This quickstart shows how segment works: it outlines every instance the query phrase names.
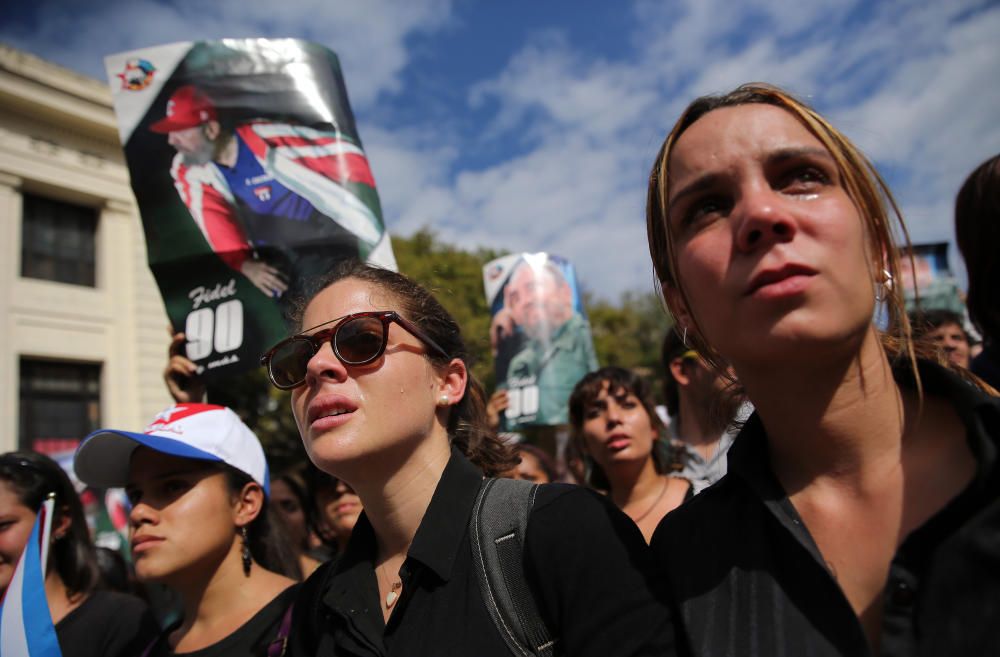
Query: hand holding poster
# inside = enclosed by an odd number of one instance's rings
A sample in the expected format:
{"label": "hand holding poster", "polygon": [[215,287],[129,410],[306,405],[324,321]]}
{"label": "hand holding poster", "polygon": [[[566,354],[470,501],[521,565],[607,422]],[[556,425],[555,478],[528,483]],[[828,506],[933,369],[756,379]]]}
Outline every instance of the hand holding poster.
{"label": "hand holding poster", "polygon": [[329,269],[334,261],[352,256],[394,269],[395,262],[383,223],[375,183],[355,127],[337,57],[326,48],[295,40],[250,39],[174,44],[110,56],[106,60],[125,154],[146,235],[149,263],[165,301],[173,326],[187,334],[187,354],[207,379],[257,365],[259,353],[286,334],[282,316],[302,290],[302,283]]}
{"label": "hand holding poster", "polygon": [[563,259],[544,253],[508,255],[490,262],[484,268],[486,295],[493,316],[490,335],[496,366],[497,387],[508,390],[509,405],[504,414],[506,431],[527,424],[565,424],[567,420],[567,400],[578,380],[598,367],[589,327],[580,298],[572,265]]}

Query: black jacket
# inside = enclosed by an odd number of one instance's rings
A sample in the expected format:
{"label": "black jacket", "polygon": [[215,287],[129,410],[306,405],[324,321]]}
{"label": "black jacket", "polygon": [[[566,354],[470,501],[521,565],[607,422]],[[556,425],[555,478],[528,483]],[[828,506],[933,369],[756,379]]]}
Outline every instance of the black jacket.
{"label": "black jacket", "polygon": [[[668,571],[669,593],[680,608],[679,620],[688,645],[679,653],[702,656],[761,655],[865,656],[871,652],[861,625],[804,524],[770,468],[766,433],[756,414],[746,424],[730,451],[728,475],[666,518],[658,528],[651,543],[655,555]],[[953,373],[933,363],[919,364],[925,395],[949,398],[966,427],[968,444],[979,466],[968,488],[904,540],[892,560],[885,589],[881,647],[882,655],[970,656],[996,654],[1000,647],[1000,469],[997,458],[1000,433],[1000,404]],[[913,386],[906,367],[895,371],[900,385]]]}
{"label": "black jacket", "polygon": [[[321,567],[305,584],[296,606],[289,654],[312,657],[316,655],[374,655],[507,657],[510,653],[487,612],[474,571],[467,525],[482,478],[481,472],[455,450],[418,529],[401,570],[404,588],[386,627],[383,620],[372,560],[375,553],[375,535],[364,514],[359,520],[345,554],[335,565]],[[671,654],[673,638],[667,610],[654,596],[656,586],[649,551],[634,523],[603,497],[580,487],[559,484],[540,487],[526,530],[524,558],[527,579],[543,616],[559,645],[557,653],[582,657]]]}

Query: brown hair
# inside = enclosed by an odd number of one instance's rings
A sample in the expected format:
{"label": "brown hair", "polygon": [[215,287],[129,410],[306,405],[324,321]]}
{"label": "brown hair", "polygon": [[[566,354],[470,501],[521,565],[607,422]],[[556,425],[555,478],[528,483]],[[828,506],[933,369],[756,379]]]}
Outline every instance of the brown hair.
{"label": "brown hair", "polygon": [[995,255],[1000,241],[1000,154],[984,162],[971,173],[962,186],[957,196],[955,205],[956,241],[965,261],[968,274],[967,306],[973,323],[983,332],[986,339],[994,343],[1000,339],[1000,286],[996,285],[1000,269],[1000,262]]}
{"label": "brown hair", "polygon": [[402,274],[353,260],[347,260],[338,264],[328,273],[310,282],[303,297],[295,302],[291,317],[298,330],[302,330],[301,321],[306,307],[318,293],[340,280],[354,279],[377,287],[400,304],[394,309],[416,325],[444,350],[447,357],[430,350],[426,355],[433,365],[444,367],[454,358],[461,359],[470,373],[463,398],[451,407],[447,428],[452,444],[489,476],[497,476],[515,466],[518,461],[512,451],[488,426],[486,415],[486,397],[482,386],[471,374],[471,357],[456,321],[427,289]]}
{"label": "brown hair", "polygon": [[[889,315],[889,327],[882,335],[883,346],[891,358],[906,356],[916,376],[916,357],[912,344],[910,324],[906,316],[898,253],[893,237],[893,225],[901,231],[906,247],[910,245],[909,236],[897,205],[888,187],[872,164],[851,141],[809,106],[782,89],[765,83],[743,84],[729,94],[698,97],[682,113],[660,148],[650,174],[647,195],[647,235],[658,286],[678,290],[683,303],[690,307],[689,299],[678,276],[676,265],[676,248],[667,215],[670,189],[669,162],[672,151],[679,137],[699,119],[715,109],[751,104],[765,104],[781,108],[788,112],[825,146],[835,161],[846,191],[857,207],[870,237],[870,260],[874,272],[887,271],[896,284],[886,289],[884,299]],[[687,335],[692,347],[726,377],[725,361],[703,338],[696,318],[691,317],[696,326]],[[663,295],[671,313],[678,314],[677,300],[670,295]]]}

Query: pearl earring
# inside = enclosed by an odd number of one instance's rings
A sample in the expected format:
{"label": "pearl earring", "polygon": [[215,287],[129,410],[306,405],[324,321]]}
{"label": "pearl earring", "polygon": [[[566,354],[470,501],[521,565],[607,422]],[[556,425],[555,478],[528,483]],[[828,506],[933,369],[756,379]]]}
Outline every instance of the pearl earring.
{"label": "pearl earring", "polygon": [[443,407],[444,406],[448,406],[450,403],[450,398],[448,395],[444,394],[439,398],[438,405]]}

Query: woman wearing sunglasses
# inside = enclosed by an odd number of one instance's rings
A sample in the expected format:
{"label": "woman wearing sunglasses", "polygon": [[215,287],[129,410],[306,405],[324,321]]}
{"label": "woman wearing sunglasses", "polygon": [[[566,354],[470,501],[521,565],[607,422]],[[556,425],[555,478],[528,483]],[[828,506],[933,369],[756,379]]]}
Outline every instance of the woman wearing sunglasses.
{"label": "woman wearing sunglasses", "polygon": [[131,504],[129,519],[133,562],[138,580],[163,584],[179,594],[183,609],[182,619],[158,635],[148,636],[143,657],[183,655],[190,657],[239,656],[280,657],[291,627],[291,608],[298,585],[285,574],[294,572],[294,556],[285,539],[272,530],[268,515],[269,474],[261,443],[232,410],[221,406],[194,403],[178,404],[161,412],[142,433],[102,429],[85,438],[73,461],[76,473],[84,482],[99,488],[124,487]]}
{"label": "woman wearing sunglasses", "polygon": [[[1000,588],[1000,406],[958,370],[917,352],[906,317],[894,231],[907,235],[890,193],[866,157],[818,113],[778,88],[753,83],[723,96],[698,98],[683,113],[657,155],[649,181],[647,226],[652,257],[663,295],[688,342],[724,374],[729,363],[756,409],[729,451],[727,476],[664,519],[653,538],[652,549],[668,571],[669,593],[680,607],[690,655],[985,655],[1000,645],[997,593]],[[888,313],[888,330],[882,330],[873,319],[880,300]]]}
{"label": "woman wearing sunglasses", "polygon": [[51,541],[45,578],[45,595],[63,657],[133,657],[159,629],[144,602],[130,595],[104,590],[81,502],[68,476],[58,464],[44,455],[26,451],[0,454],[0,597],[6,592],[18,562],[29,539],[39,509],[50,494],[55,496]]}
{"label": "woman wearing sunglasses", "polygon": [[648,543],[661,518],[694,495],[693,487],[688,480],[672,476],[671,450],[663,439],[664,427],[655,410],[648,385],[635,373],[621,367],[604,367],[583,377],[576,385],[568,401],[571,430],[578,448],[584,454],[586,483],[595,488],[606,491],[610,497],[637,525]]}
{"label": "woman wearing sunglasses", "polygon": [[[350,484],[365,506],[346,550],[335,565],[324,565],[304,585],[292,634],[292,654],[410,655],[510,655],[506,644],[490,615],[475,574],[467,528],[484,474],[494,477],[514,464],[509,449],[486,427],[484,394],[469,374],[466,350],[456,323],[431,294],[402,275],[349,261],[315,285],[316,292],[301,305],[300,325],[308,328],[271,349],[264,357],[273,384],[292,391],[292,406],[307,451],[315,465]],[[643,538],[628,518],[598,495],[576,487],[553,485],[538,489],[524,536],[524,571],[531,593],[561,652],[574,655],[665,655],[670,638],[667,611],[654,599]]]}

